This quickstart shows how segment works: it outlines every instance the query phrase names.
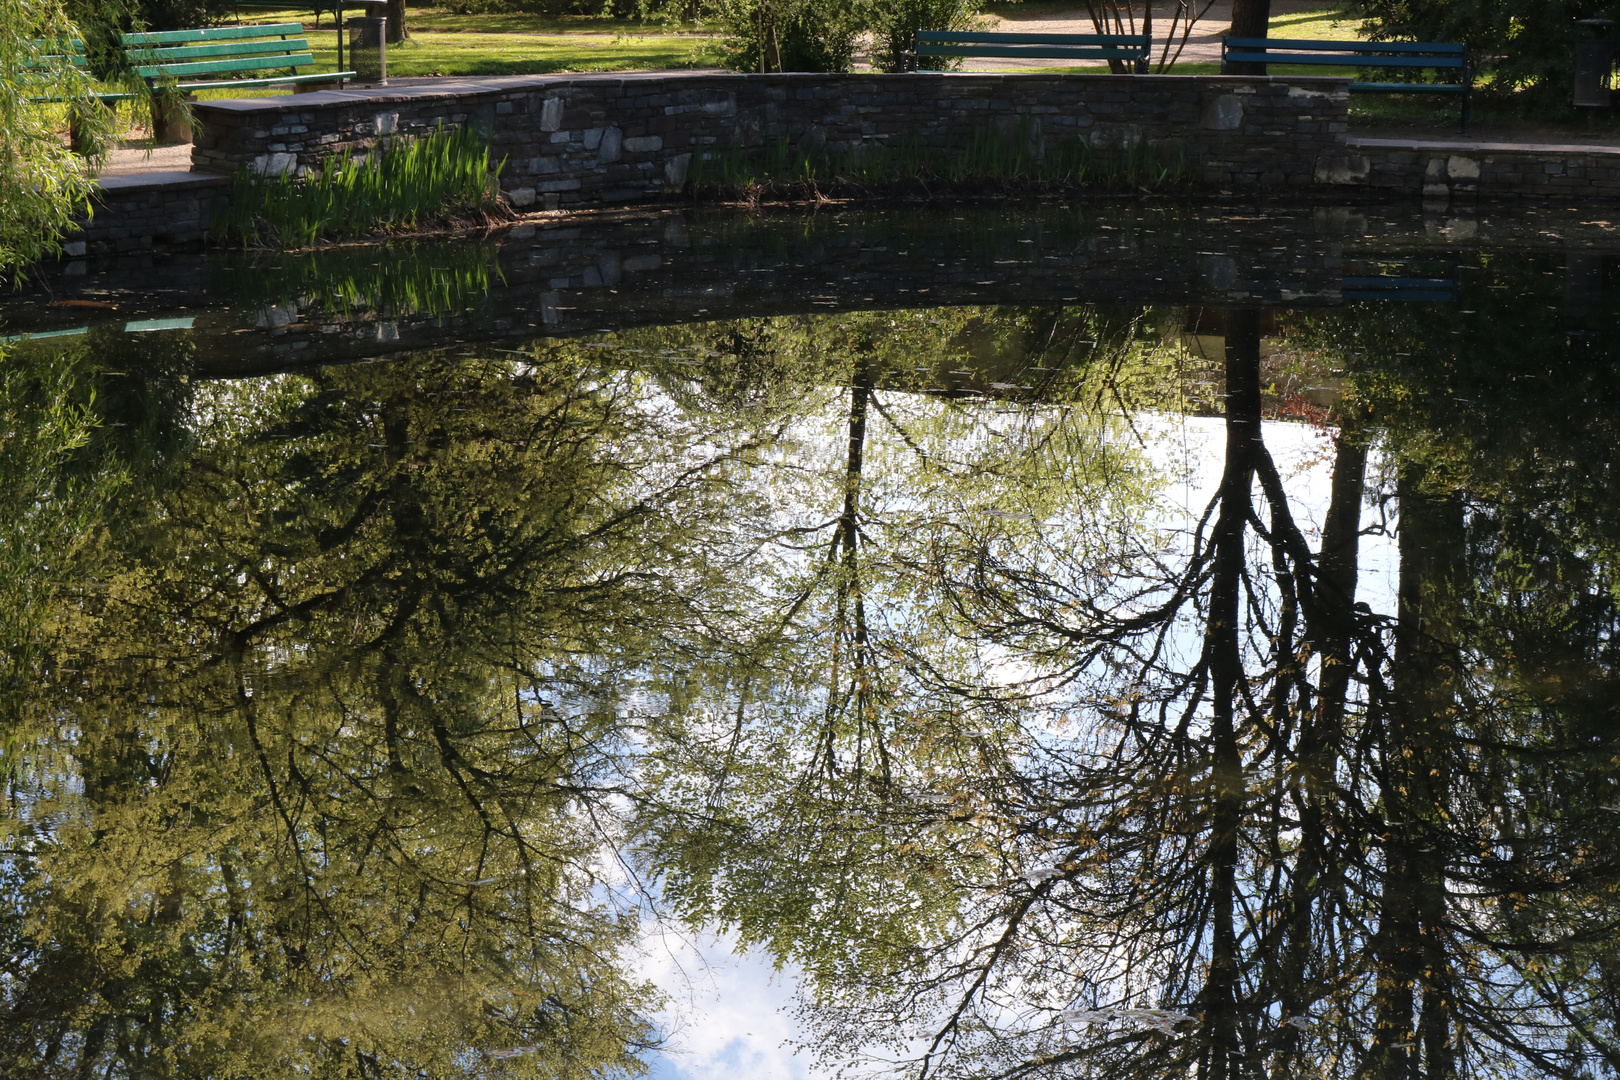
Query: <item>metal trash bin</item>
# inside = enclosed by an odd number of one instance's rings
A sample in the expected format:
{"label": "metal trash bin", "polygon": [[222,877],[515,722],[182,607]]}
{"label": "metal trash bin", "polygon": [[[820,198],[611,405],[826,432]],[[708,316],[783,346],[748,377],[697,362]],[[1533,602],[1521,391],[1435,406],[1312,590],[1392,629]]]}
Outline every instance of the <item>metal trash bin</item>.
{"label": "metal trash bin", "polygon": [[[356,81],[379,85],[386,84],[386,43],[387,21],[385,13],[385,0],[359,0],[367,13],[362,16],[349,17],[346,21],[351,67],[357,74]],[[357,0],[346,0],[347,4]]]}
{"label": "metal trash bin", "polygon": [[1575,69],[1573,95],[1573,104],[1578,107],[1607,108],[1611,106],[1610,80],[1614,62],[1614,46],[1608,35],[1616,20],[1602,18],[1576,20],[1577,25],[1587,28],[1592,34],[1591,38],[1577,42],[1575,46]]}

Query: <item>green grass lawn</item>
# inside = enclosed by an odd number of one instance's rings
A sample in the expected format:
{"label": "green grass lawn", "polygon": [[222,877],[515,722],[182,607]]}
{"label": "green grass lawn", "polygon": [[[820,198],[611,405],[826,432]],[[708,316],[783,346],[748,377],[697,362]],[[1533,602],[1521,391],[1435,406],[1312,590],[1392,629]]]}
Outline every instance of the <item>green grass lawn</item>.
{"label": "green grass lawn", "polygon": [[[706,35],[654,28],[636,21],[603,17],[515,13],[459,15],[436,9],[411,7],[408,20],[409,40],[388,48],[387,71],[394,77],[508,75],[711,67],[717,65],[720,56],[714,39]],[[316,60],[315,71],[337,71],[337,35],[329,19],[315,30],[309,10],[255,10],[244,22],[302,21]],[[288,91],[272,88],[256,91],[236,90],[199,92],[199,99],[271,95]]]}
{"label": "green grass lawn", "polygon": [[1359,30],[1362,19],[1338,7],[1309,12],[1275,16],[1269,21],[1268,37],[1308,40],[1360,40]]}

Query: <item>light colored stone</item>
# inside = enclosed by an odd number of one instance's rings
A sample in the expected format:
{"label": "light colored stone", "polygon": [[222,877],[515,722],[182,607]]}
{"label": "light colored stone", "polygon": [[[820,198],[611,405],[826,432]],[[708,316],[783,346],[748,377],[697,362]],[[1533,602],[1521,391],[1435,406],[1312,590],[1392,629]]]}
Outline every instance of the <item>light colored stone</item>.
{"label": "light colored stone", "polygon": [[1446,169],[1449,176],[1454,179],[1478,179],[1480,175],[1480,164],[1478,160],[1458,155],[1452,155],[1447,160]]}
{"label": "light colored stone", "polygon": [[623,141],[623,150],[628,153],[643,153],[661,150],[663,146],[663,142],[661,136],[641,136],[629,138]]}
{"label": "light colored stone", "polygon": [[1222,94],[1207,103],[1201,116],[1201,127],[1210,130],[1235,130],[1241,127],[1244,113],[1243,100],[1235,94]]}
{"label": "light colored stone", "polygon": [[249,168],[254,175],[263,176],[279,176],[285,173],[295,171],[297,167],[297,160],[295,155],[286,153],[273,153],[255,156]]}
{"label": "light colored stone", "polygon": [[584,145],[587,150],[596,150],[600,144],[603,136],[604,129],[598,127],[586,129],[583,134],[583,139]]}
{"label": "light colored stone", "polygon": [[1365,184],[1370,174],[1370,161],[1366,156],[1350,154],[1346,155],[1323,156],[1317,161],[1314,177],[1316,184],[1351,185]]}
{"label": "light colored stone", "polygon": [[383,136],[393,134],[397,131],[398,123],[398,114],[394,113],[376,114],[374,121],[374,126],[377,136]]}
{"label": "light colored stone", "polygon": [[536,200],[536,190],[532,187],[513,189],[507,193],[510,204],[514,207],[521,208],[533,205]]}
{"label": "light colored stone", "polygon": [[671,156],[666,160],[664,168],[664,176],[667,184],[675,189],[684,188],[687,179],[692,156],[690,152]]}
{"label": "light colored stone", "polygon": [[604,130],[601,136],[597,154],[598,165],[604,165],[617,162],[621,159],[622,135],[620,129],[615,126],[610,126]]}
{"label": "light colored stone", "polygon": [[547,97],[543,104],[540,122],[540,130],[547,132],[557,131],[561,127],[565,103],[561,97]]}
{"label": "light colored stone", "polygon": [[73,241],[62,244],[62,250],[63,254],[69,257],[80,257],[86,255],[86,242],[82,241]]}

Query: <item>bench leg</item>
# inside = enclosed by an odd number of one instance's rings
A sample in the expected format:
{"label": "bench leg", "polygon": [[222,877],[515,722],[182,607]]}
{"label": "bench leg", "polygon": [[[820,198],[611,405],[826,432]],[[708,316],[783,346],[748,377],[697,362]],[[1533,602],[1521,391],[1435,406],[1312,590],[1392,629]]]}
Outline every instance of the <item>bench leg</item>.
{"label": "bench leg", "polygon": [[179,145],[192,143],[193,138],[189,110],[184,96],[155,96],[152,101],[153,136],[155,145]]}

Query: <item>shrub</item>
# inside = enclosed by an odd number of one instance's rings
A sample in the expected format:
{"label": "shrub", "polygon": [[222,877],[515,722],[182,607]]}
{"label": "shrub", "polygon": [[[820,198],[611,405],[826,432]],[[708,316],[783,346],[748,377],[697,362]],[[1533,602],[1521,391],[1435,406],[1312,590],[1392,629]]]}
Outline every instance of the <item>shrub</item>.
{"label": "shrub", "polygon": [[977,3],[973,0],[871,0],[865,23],[873,38],[872,63],[879,70],[889,72],[906,70],[906,52],[913,47],[918,30],[955,31],[972,29],[977,22]]}
{"label": "shrub", "polygon": [[736,70],[756,72],[834,72],[848,70],[853,59],[856,40],[863,28],[858,0],[719,0],[712,13],[726,35],[723,47],[726,65]]}
{"label": "shrub", "polygon": [[1356,9],[1367,19],[1364,31],[1377,40],[1449,41],[1467,43],[1479,69],[1492,75],[1490,89],[1506,92],[1522,91],[1535,101],[1567,100],[1572,79],[1574,43],[1584,35],[1574,20],[1595,17],[1620,18],[1620,3],[1613,0],[1537,0],[1533,4],[1517,0],[1355,0]]}

